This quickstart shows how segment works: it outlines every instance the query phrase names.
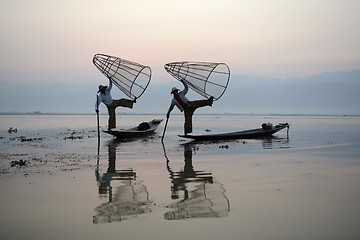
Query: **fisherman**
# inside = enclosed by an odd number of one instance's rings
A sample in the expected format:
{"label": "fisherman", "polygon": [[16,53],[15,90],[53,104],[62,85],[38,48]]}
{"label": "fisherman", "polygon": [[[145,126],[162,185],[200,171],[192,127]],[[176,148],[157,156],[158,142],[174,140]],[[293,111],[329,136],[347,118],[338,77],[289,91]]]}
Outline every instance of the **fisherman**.
{"label": "fisherman", "polygon": [[113,100],[111,95],[110,92],[112,88],[113,84],[109,78],[109,86],[107,86],[99,85],[99,88],[98,93],[100,93],[96,102],[95,103],[95,110],[98,114],[99,110],[99,105],[102,101],[107,107],[109,116],[108,125],[108,130],[110,130],[114,128],[116,128],[116,116],[115,109],[120,106],[122,107],[126,107],[131,109],[133,108],[133,104],[136,103],[136,97],[134,100],[124,99],[124,98],[117,100]]}
{"label": "fisherman", "polygon": [[181,80],[184,86],[184,90],[181,91],[175,87],[172,88],[171,93],[172,95],[173,93],[173,100],[172,98],[171,104],[167,113],[167,118],[169,118],[170,114],[174,107],[175,105],[182,112],[184,111],[185,120],[184,125],[184,134],[187,135],[187,134],[192,132],[192,118],[193,114],[197,108],[207,106],[212,106],[213,101],[213,97],[210,97],[210,98],[206,100],[202,100],[190,101],[187,99],[185,95],[186,95],[188,91],[188,87],[187,83],[183,80]]}

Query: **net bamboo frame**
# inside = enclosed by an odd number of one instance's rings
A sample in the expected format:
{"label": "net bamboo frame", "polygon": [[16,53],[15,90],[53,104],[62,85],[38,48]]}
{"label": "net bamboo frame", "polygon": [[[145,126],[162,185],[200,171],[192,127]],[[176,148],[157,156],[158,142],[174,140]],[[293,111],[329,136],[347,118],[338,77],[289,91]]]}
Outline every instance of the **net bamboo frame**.
{"label": "net bamboo frame", "polygon": [[183,80],[187,83],[189,87],[199,94],[206,98],[214,97],[214,100],[218,100],[224,93],[227,88],[230,78],[230,70],[227,64],[225,63],[199,62],[192,62],[185,61],[181,62],[173,62],[165,64],[164,68],[172,76],[180,81]]}
{"label": "net bamboo frame", "polygon": [[123,59],[113,56],[102,54],[96,54],[93,58],[93,63],[100,71],[104,75],[127,96],[132,99],[138,98],[144,93],[150,82],[152,73],[150,67],[134,62]]}

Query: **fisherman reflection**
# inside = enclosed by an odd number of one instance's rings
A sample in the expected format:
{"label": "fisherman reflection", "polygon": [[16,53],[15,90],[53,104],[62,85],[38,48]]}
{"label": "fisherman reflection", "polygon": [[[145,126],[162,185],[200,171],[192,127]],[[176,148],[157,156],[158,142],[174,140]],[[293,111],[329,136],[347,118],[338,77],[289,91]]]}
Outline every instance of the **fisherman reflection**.
{"label": "fisherman reflection", "polygon": [[[125,220],[139,215],[145,213],[150,213],[151,211],[150,207],[152,203],[149,199],[149,195],[145,185],[143,185],[141,180],[137,179],[136,173],[133,169],[120,170],[116,170],[116,148],[118,144],[115,140],[108,144],[108,150],[109,160],[107,172],[100,175],[99,164],[95,172],[98,185],[99,196],[104,196],[108,195],[108,201],[95,208],[96,214],[93,218],[93,224],[103,223],[107,223]],[[115,187],[111,186],[115,184]]]}
{"label": "fisherman reflection", "polygon": [[165,213],[164,218],[167,220],[172,220],[192,218],[226,217],[230,209],[229,201],[225,195],[225,190],[223,185],[213,180],[212,174],[209,172],[194,170],[192,162],[192,145],[184,145],[184,153],[185,163],[183,171],[173,171],[169,165],[169,160],[167,160],[167,168],[170,174],[171,182],[171,199],[182,199],[167,206],[168,208],[172,208],[172,211]]}

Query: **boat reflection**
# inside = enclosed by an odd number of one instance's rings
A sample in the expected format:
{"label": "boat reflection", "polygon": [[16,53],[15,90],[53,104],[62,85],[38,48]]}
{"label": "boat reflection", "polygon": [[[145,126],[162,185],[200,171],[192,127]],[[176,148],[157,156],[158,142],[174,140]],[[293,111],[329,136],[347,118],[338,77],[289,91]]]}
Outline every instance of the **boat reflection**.
{"label": "boat reflection", "polygon": [[99,195],[102,197],[108,197],[107,202],[102,204],[95,208],[96,214],[93,218],[93,224],[115,222],[125,220],[131,218],[136,217],[140,214],[149,213],[151,212],[152,201],[149,200],[149,194],[146,187],[143,183],[143,181],[137,178],[136,173],[133,169],[126,169],[116,170],[116,148],[120,142],[112,141],[108,143],[108,157],[109,159],[107,172],[102,174],[101,174],[98,166],[95,173],[98,186]]}
{"label": "boat reflection", "polygon": [[290,148],[289,145],[289,137],[285,138],[278,137],[274,136],[267,138],[260,139],[262,140],[262,145],[263,149],[281,149]]}
{"label": "boat reflection", "polygon": [[270,137],[261,138],[247,139],[225,140],[203,141],[196,141],[192,140],[188,142],[183,143],[182,145],[186,145],[196,147],[196,146],[207,145],[222,144],[219,146],[227,146],[227,144],[239,144],[240,142],[240,145],[251,143],[257,143],[255,144],[261,143],[263,149],[281,149],[290,148],[290,141],[288,135],[286,138],[274,136],[270,136]]}
{"label": "boat reflection", "polygon": [[225,194],[225,190],[222,184],[215,181],[214,180],[211,172],[201,171],[196,171],[193,166],[192,161],[193,149],[191,145],[183,145],[185,162],[183,170],[177,171],[172,170],[164,148],[164,152],[166,160],[167,168],[169,172],[171,181],[171,198],[180,200],[166,206],[167,208],[171,208],[173,210],[165,213],[164,218],[167,220],[175,220],[193,218],[203,218],[226,217],[230,210],[230,204],[228,199]]}

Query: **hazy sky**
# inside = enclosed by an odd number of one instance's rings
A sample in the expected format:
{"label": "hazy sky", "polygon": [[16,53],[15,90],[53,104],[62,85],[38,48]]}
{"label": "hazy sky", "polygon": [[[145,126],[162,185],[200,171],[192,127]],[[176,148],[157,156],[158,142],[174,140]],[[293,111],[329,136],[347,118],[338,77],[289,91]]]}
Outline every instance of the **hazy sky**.
{"label": "hazy sky", "polygon": [[99,82],[105,79],[92,63],[92,56],[98,52],[117,56],[149,66],[153,69],[153,82],[174,81],[165,71],[163,65],[168,62],[183,60],[225,62],[229,65],[232,73],[254,76],[275,78],[306,77],[328,71],[335,71],[360,69],[360,0],[303,0],[299,1],[287,0],[223,0],[219,1],[203,0],[184,0],[180,1],[164,0],[103,0],[99,1],[83,0],[0,0],[0,81],[37,83],[68,82]]}

